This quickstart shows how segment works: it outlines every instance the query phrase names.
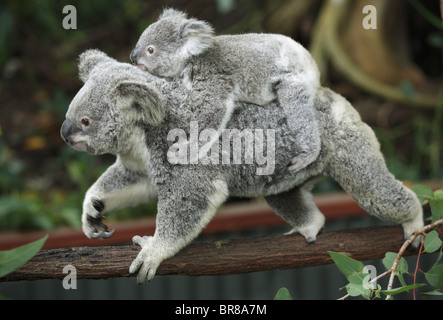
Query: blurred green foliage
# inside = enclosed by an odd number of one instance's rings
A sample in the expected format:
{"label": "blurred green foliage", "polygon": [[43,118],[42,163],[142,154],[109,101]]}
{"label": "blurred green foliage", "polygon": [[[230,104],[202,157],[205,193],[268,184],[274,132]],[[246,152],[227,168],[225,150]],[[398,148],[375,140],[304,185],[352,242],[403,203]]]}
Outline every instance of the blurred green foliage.
{"label": "blurred green foliage", "polygon": [[[133,0],[96,0],[92,1],[78,0],[38,0],[16,1],[4,0],[0,4],[0,95],[2,112],[0,116],[0,196],[0,230],[9,229],[31,230],[36,229],[49,230],[62,225],[80,227],[81,208],[85,191],[111,163],[111,158],[98,158],[72,150],[62,142],[58,135],[59,126],[73,96],[81,84],[77,77],[76,59],[81,52],[92,47],[98,47],[112,55],[129,55],[131,47],[143,29],[149,24],[149,13],[158,14],[158,10],[151,9],[152,5],[161,7],[161,3]],[[62,11],[65,5],[74,5],[77,9],[77,30],[66,30],[61,26],[64,15]],[[15,117],[14,111],[23,111],[31,122],[24,133],[22,127],[15,129],[5,115]],[[138,216],[155,213],[155,203],[116,215],[111,212],[110,216]],[[42,148],[32,152],[25,150],[28,137],[39,137],[43,144]],[[47,113],[53,121],[44,127],[33,126],[35,118]],[[21,89],[26,93],[27,97],[21,96]],[[41,170],[45,167],[52,169],[47,172]],[[10,108],[11,112],[2,113]],[[12,97],[8,99],[9,91]],[[61,146],[56,148],[51,145]]]}

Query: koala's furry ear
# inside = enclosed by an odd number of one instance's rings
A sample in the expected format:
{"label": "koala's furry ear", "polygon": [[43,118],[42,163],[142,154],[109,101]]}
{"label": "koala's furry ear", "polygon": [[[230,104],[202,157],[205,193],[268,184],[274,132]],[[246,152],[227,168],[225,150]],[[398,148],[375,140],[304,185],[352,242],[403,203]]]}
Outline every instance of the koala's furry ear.
{"label": "koala's furry ear", "polygon": [[211,25],[204,21],[193,19],[184,19],[180,29],[180,35],[185,41],[184,49],[186,54],[190,55],[188,56],[198,55],[202,53],[212,45],[214,36],[214,31]]}
{"label": "koala's furry ear", "polygon": [[186,13],[182,12],[172,8],[165,8],[161,15],[159,16],[158,20],[160,20],[166,18],[178,18],[187,19],[187,17]]}
{"label": "koala's furry ear", "polygon": [[78,69],[79,67],[79,76],[82,81],[86,82],[91,72],[98,63],[105,61],[110,61],[114,60],[107,55],[101,51],[95,49],[91,49],[84,52],[80,55],[79,60]]}
{"label": "koala's furry ear", "polygon": [[131,123],[139,122],[155,126],[160,125],[166,115],[166,102],[163,95],[154,87],[142,82],[130,81],[121,81],[115,88],[113,94],[117,108],[124,111],[124,116],[127,121]]}

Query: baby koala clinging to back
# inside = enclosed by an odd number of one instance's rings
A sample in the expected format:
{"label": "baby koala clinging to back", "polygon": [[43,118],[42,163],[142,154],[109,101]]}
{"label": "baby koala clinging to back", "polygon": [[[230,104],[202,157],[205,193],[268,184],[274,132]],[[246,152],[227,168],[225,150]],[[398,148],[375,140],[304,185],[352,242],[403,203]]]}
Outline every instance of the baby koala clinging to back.
{"label": "baby koala clinging to back", "polygon": [[182,77],[185,84],[191,91],[204,96],[205,104],[199,107],[198,118],[205,128],[217,130],[217,136],[213,136],[206,149],[216,142],[229,120],[234,108],[234,101],[241,101],[260,105],[264,105],[275,99],[279,101],[285,113],[289,127],[295,132],[299,151],[292,161],[289,170],[299,171],[314,161],[320,152],[320,135],[313,105],[314,98],[320,85],[320,75],[315,62],[309,52],[298,43],[283,35],[269,34],[249,34],[214,36],[213,28],[204,21],[187,18],[186,14],[173,9],[166,9],[155,23],[151,24],[142,34],[131,56],[132,62],[152,74],[161,77]]}

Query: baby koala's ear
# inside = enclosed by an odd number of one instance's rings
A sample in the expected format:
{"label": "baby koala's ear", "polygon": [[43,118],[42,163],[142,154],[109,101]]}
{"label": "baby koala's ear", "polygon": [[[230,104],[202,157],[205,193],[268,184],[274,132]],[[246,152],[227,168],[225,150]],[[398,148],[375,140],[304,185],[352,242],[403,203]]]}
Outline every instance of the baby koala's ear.
{"label": "baby koala's ear", "polygon": [[130,123],[144,123],[154,126],[158,126],[164,119],[166,112],[166,102],[163,95],[154,87],[148,84],[136,81],[127,80],[121,82],[117,85],[112,93],[117,109],[121,110],[126,120]]}
{"label": "baby koala's ear", "polygon": [[183,23],[180,29],[180,35],[185,41],[184,47],[185,53],[190,56],[199,55],[211,46],[213,42],[214,35],[214,31],[211,25],[204,21],[193,19],[184,19]]}
{"label": "baby koala's ear", "polygon": [[186,13],[182,12],[172,8],[165,8],[161,15],[159,16],[158,20],[160,20],[166,18],[179,18],[186,19],[187,17]]}
{"label": "baby koala's ear", "polygon": [[92,49],[84,52],[80,55],[78,67],[79,71],[79,76],[82,81],[86,82],[91,72],[94,68],[98,64],[105,61],[112,61],[113,59],[108,56],[100,50]]}

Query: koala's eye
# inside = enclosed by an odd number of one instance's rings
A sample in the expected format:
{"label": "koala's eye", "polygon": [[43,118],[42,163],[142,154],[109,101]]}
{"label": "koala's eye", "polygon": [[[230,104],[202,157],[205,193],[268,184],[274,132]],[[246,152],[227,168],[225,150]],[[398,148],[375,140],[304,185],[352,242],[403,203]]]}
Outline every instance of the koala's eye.
{"label": "koala's eye", "polygon": [[82,118],[81,121],[82,124],[87,127],[88,125],[89,127],[90,123],[89,119],[85,118]]}
{"label": "koala's eye", "polygon": [[154,52],[154,48],[153,47],[149,47],[148,46],[147,51],[149,54],[153,54]]}

